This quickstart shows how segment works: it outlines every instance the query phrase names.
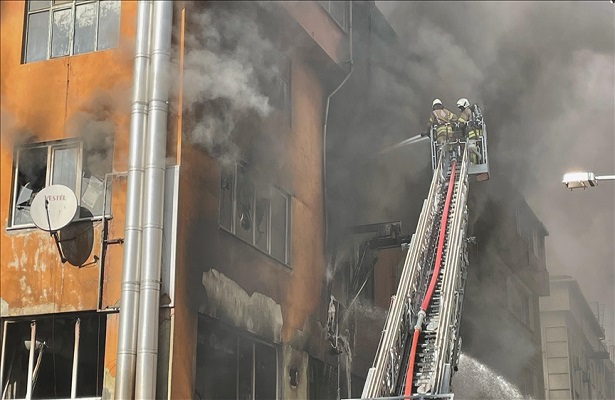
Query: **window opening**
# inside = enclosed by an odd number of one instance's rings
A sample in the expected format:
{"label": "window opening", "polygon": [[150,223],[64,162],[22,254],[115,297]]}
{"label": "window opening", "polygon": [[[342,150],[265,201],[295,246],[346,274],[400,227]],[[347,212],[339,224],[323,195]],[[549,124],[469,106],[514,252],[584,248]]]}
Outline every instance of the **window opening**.
{"label": "window opening", "polygon": [[273,59],[272,64],[265,74],[263,85],[265,94],[268,98],[271,106],[283,114],[289,125],[292,117],[291,88],[291,61],[289,57],[280,51],[276,51],[272,57]]}
{"label": "window opening", "polygon": [[247,399],[264,400],[277,399],[278,371],[276,348],[225,326],[207,317],[199,317],[196,363],[195,398],[200,399],[212,398],[219,399]]}
{"label": "window opening", "polygon": [[101,397],[104,367],[104,357],[106,322],[106,316],[98,314],[81,314],[77,316],[63,317],[47,317],[34,320],[22,320],[8,321],[3,343],[5,361],[4,365],[2,393],[5,399],[19,399],[26,398],[29,390],[32,399],[65,399],[72,398],[71,391],[78,398]]}
{"label": "window opening", "polygon": [[[105,144],[104,149],[84,146],[80,140],[71,139],[52,142],[40,143],[15,149],[14,161],[14,182],[9,227],[32,226],[32,221],[30,217],[30,208],[32,201],[38,192],[47,186],[53,184],[61,184],[70,188],[76,195],[80,209],[78,218],[84,218],[101,216],[103,212],[103,198],[105,174],[112,171],[112,143]],[[110,213],[110,202],[107,202],[107,213]],[[107,187],[108,193],[111,187]]]}
{"label": "window opening", "polygon": [[24,62],[33,62],[53,58],[78,54],[117,47],[119,42],[120,0],[114,0],[83,0],[41,1],[29,0],[26,13],[25,52]]}
{"label": "window opening", "polygon": [[219,223],[221,227],[269,255],[286,264],[290,263],[289,251],[290,235],[290,195],[275,187],[265,184],[256,186],[253,180],[248,174],[244,165],[235,165],[229,168],[222,168],[221,175],[220,208]]}
{"label": "window opening", "polygon": [[320,4],[339,25],[343,30],[347,29],[348,4],[348,1],[333,0],[329,1],[319,1]]}

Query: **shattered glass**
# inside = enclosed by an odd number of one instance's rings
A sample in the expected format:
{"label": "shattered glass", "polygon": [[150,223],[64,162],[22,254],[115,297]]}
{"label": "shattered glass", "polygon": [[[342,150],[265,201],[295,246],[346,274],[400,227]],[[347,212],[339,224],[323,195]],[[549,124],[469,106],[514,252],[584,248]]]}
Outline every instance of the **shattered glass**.
{"label": "shattered glass", "polygon": [[256,217],[255,222],[255,245],[265,252],[269,251],[268,245],[269,243],[269,213],[270,209],[269,188],[265,189],[261,189],[257,190],[256,204],[255,217]]}
{"label": "shattered glass", "polygon": [[19,225],[32,223],[30,216],[30,205],[36,194],[45,187],[47,164],[47,147],[38,147],[29,149],[21,150],[18,154],[17,187],[13,210],[13,225]]}

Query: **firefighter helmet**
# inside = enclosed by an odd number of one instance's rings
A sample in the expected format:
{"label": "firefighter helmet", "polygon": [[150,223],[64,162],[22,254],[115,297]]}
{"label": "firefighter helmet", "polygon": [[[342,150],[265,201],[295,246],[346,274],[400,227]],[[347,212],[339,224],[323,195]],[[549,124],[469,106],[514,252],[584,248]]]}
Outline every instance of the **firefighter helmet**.
{"label": "firefighter helmet", "polygon": [[432,107],[435,107],[437,105],[441,105],[441,106],[443,105],[441,100],[436,98],[436,100],[435,98],[432,104]]}
{"label": "firefighter helmet", "polygon": [[467,98],[460,98],[457,103],[457,107],[461,109],[464,109],[470,106],[470,104]]}

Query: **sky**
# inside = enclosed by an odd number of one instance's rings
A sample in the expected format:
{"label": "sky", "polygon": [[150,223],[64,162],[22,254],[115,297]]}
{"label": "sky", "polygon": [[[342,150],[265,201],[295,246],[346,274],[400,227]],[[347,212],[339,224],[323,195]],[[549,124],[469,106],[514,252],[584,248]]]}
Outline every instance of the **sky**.
{"label": "sky", "polygon": [[589,303],[598,302],[604,307],[604,324],[609,344],[615,344],[615,181],[601,181],[597,187],[569,192],[561,182],[564,173],[572,171],[591,171],[598,175],[615,175],[615,6],[607,0],[592,2],[391,2],[376,2],[410,55],[405,67],[420,96],[416,106],[416,115],[427,115],[434,97],[442,98],[446,107],[454,111],[456,100],[463,96],[481,105],[489,129],[490,155],[495,172],[506,175],[521,192],[549,233],[546,242],[547,267],[551,275],[566,274],[576,279]]}

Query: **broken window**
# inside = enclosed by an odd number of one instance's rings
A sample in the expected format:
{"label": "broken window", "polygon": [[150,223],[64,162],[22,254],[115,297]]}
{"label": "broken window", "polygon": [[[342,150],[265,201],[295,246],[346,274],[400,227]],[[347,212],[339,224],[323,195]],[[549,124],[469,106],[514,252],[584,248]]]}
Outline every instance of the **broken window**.
{"label": "broken window", "polygon": [[[61,399],[102,397],[106,319],[104,314],[86,313],[68,317],[49,316],[32,320],[18,320],[4,321],[3,328],[4,370],[0,372],[2,376],[2,398],[7,399]],[[75,398],[71,396],[74,387]]]}
{"label": "broken window", "polygon": [[69,0],[55,1],[31,0],[27,2],[24,54],[24,62],[31,62],[58,57],[78,54],[117,47],[119,43],[120,0],[99,0],[95,1]]}
{"label": "broken window", "polygon": [[194,394],[196,399],[278,399],[277,383],[278,379],[277,351],[275,347],[241,334],[222,325],[211,318],[199,317],[196,363],[196,374]]}
{"label": "broken window", "polygon": [[[104,149],[93,148],[76,139],[69,139],[59,141],[40,143],[17,148],[15,152],[14,161],[13,196],[8,227],[31,226],[30,206],[37,193],[45,187],[54,184],[59,184],[69,187],[76,195],[80,207],[77,217],[85,218],[102,215],[104,198],[104,186],[105,174],[111,172],[112,166],[112,144],[106,144]],[[109,201],[107,200],[107,212],[109,212]]]}
{"label": "broken window", "polygon": [[247,173],[246,167],[242,165],[235,165],[230,168],[224,168],[221,173],[220,212],[220,226],[269,255],[286,264],[290,264],[289,250],[290,240],[290,196],[282,190],[266,184],[255,185],[254,181]]}

